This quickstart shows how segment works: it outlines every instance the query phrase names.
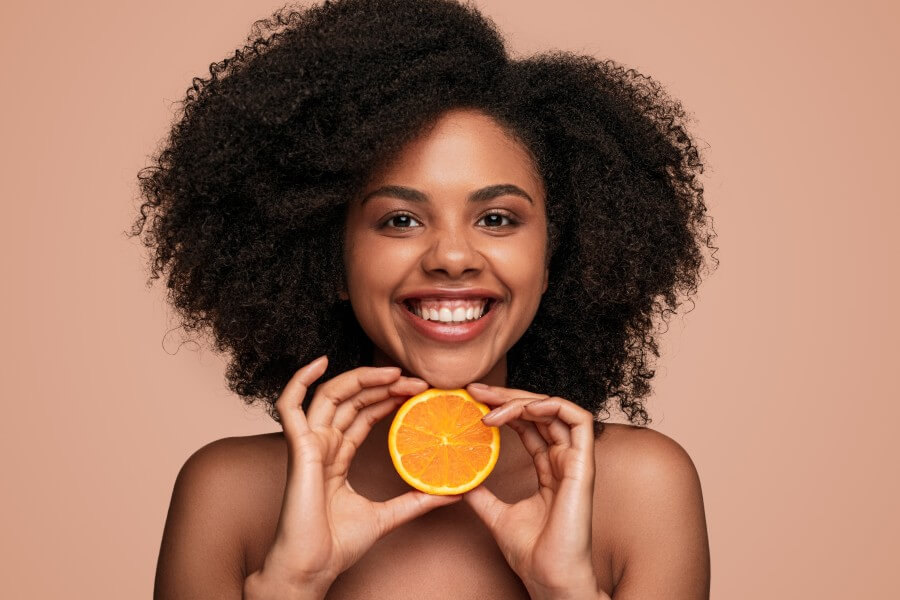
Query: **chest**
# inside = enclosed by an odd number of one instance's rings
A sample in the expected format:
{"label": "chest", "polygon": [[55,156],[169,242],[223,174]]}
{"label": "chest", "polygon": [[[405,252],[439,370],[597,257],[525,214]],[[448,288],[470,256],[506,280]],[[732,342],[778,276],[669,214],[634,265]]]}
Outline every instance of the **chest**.
{"label": "chest", "polygon": [[376,543],[363,558],[340,576],[332,586],[326,598],[332,600],[350,598],[393,599],[528,599],[527,591],[515,573],[510,569],[489,533],[477,520],[477,516],[464,505],[460,504],[436,510],[396,530]]}
{"label": "chest", "polygon": [[[400,527],[381,539],[358,561],[336,579],[326,596],[327,600],[358,598],[399,600],[410,599],[529,599],[527,591],[515,572],[511,570],[490,533],[467,504],[461,502],[430,512]],[[245,573],[259,569],[274,538],[284,490],[283,478],[265,487],[265,501],[259,505],[262,511],[255,520],[258,524],[245,544]],[[526,471],[507,477],[492,477],[484,484],[502,500],[512,502],[528,497],[537,489],[537,480],[533,473]],[[377,501],[386,500],[408,490],[408,486],[397,477],[396,487],[384,485],[385,475],[367,476],[361,472],[355,476],[351,468],[350,483],[360,494]],[[613,587],[611,563],[600,539],[595,541],[595,561],[601,585],[609,593]]]}

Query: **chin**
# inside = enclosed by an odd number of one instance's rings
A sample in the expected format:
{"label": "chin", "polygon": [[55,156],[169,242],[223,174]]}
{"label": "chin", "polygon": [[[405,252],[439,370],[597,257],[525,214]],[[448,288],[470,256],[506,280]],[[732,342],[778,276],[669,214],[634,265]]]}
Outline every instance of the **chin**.
{"label": "chin", "polygon": [[445,389],[456,389],[463,388],[470,383],[478,380],[485,370],[476,365],[457,366],[455,367],[441,366],[429,367],[425,365],[416,365],[414,364],[410,370],[413,375],[426,381],[432,388]]}
{"label": "chin", "polygon": [[429,384],[433,388],[448,390],[463,388],[474,380],[467,377],[449,376],[445,374],[444,375],[427,377],[424,378]]}

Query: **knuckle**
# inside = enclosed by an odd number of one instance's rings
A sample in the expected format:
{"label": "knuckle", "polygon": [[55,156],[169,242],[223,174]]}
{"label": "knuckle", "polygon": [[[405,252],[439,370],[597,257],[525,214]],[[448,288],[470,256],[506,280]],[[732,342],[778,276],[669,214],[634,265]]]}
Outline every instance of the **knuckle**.
{"label": "knuckle", "polygon": [[286,417],[289,409],[287,403],[280,400],[276,402],[275,407],[277,413],[282,420]]}
{"label": "knuckle", "polygon": [[366,380],[372,377],[376,377],[382,370],[380,367],[364,366],[362,367],[358,367],[349,372],[352,374],[356,381],[360,386],[364,386]]}
{"label": "knuckle", "polygon": [[379,420],[378,416],[372,412],[368,412],[365,416],[365,422],[370,429],[375,426],[375,425]]}
{"label": "knuckle", "polygon": [[333,395],[334,383],[335,379],[332,379],[318,386],[313,397],[313,401],[325,397],[329,397],[329,398]]}

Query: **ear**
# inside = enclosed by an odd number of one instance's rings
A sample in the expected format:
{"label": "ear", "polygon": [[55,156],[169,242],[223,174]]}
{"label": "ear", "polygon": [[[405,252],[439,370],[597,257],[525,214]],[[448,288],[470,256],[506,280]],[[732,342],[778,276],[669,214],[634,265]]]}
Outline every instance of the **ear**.
{"label": "ear", "polygon": [[546,292],[548,288],[549,276],[549,267],[548,267],[546,268],[545,268],[543,284],[542,289],[542,294]]}
{"label": "ear", "polygon": [[345,301],[349,300],[349,296],[347,292],[343,289],[339,291],[339,296],[340,300]]}

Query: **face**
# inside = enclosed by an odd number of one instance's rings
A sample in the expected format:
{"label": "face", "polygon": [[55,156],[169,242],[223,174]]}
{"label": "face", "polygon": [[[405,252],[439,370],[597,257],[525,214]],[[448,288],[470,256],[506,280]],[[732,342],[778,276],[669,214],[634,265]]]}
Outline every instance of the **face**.
{"label": "face", "polygon": [[444,114],[434,127],[409,144],[388,166],[372,177],[361,194],[348,205],[345,238],[346,291],[358,321],[375,346],[375,365],[398,365],[437,388],[454,389],[475,381],[504,385],[506,377],[506,353],[530,326],[547,285],[547,229],[544,185],[525,149],[486,114],[470,109],[455,109]]}

